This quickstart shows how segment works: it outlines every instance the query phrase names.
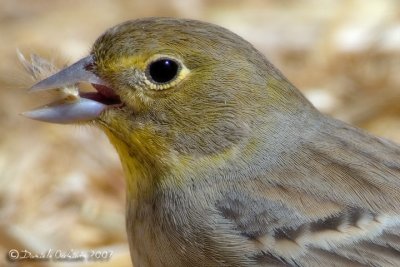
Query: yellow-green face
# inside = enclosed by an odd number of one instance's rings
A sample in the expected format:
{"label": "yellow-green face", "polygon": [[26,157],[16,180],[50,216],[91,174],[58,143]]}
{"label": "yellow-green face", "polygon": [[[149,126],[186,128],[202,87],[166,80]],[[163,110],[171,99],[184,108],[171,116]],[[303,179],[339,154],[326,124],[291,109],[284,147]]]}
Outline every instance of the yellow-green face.
{"label": "yellow-green face", "polygon": [[93,94],[81,94],[75,103],[59,103],[29,112],[28,116],[35,119],[58,123],[92,122],[103,129],[119,153],[126,174],[130,193],[152,191],[157,180],[167,177],[184,177],[189,178],[207,170],[246,162],[268,148],[268,138],[273,140],[280,136],[278,124],[290,123],[289,115],[304,112],[309,104],[295,88],[250,44],[231,32],[216,25],[190,20],[162,18],[150,18],[126,22],[109,29],[95,42],[91,54],[32,87],[36,91],[62,87],[84,81],[92,83],[98,92]]}
{"label": "yellow-green face", "polygon": [[146,146],[153,156],[165,152],[181,156],[196,157],[222,152],[242,141],[248,134],[249,126],[266,107],[267,91],[267,76],[264,72],[267,64],[263,57],[248,43],[236,35],[218,26],[194,21],[156,18],[127,22],[110,29],[97,40],[92,51],[95,61],[92,71],[107,83],[120,97],[124,107],[108,109],[101,115],[99,122],[109,133],[131,145],[136,142],[138,147]]}

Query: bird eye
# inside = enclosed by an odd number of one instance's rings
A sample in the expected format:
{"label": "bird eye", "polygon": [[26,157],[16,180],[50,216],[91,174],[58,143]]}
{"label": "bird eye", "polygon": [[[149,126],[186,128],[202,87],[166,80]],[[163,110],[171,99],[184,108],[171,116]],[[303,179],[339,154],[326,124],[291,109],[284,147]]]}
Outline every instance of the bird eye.
{"label": "bird eye", "polygon": [[174,59],[166,58],[161,58],[154,61],[148,66],[148,70],[147,73],[149,77],[154,82],[160,84],[162,84],[170,82],[176,78],[179,70],[180,69],[180,65]]}

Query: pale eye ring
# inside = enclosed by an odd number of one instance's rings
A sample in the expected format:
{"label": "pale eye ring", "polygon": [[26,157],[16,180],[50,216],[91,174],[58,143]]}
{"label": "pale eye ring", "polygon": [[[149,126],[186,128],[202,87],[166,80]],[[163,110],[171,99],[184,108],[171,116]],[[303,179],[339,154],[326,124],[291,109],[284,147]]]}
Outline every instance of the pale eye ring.
{"label": "pale eye ring", "polygon": [[177,60],[166,57],[162,57],[155,60],[150,63],[147,68],[146,73],[147,78],[152,82],[156,84],[161,84],[159,85],[170,83],[177,78],[179,73],[181,69],[181,65]]}

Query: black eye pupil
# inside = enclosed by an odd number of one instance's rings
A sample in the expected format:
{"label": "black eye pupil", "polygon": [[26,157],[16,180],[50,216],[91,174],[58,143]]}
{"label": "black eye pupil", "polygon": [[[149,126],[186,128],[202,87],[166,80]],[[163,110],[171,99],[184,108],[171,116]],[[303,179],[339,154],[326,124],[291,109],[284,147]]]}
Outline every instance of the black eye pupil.
{"label": "black eye pupil", "polygon": [[149,69],[149,74],[151,78],[154,82],[160,83],[164,83],[168,82],[172,80],[176,77],[179,68],[178,63],[173,60],[169,59],[160,59],[150,64]]}

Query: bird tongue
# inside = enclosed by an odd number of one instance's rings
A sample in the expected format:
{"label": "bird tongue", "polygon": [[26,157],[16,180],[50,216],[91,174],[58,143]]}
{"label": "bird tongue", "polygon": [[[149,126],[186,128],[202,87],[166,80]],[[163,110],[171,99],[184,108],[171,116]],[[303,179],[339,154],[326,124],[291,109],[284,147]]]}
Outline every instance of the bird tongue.
{"label": "bird tongue", "polygon": [[97,92],[82,92],[80,93],[80,97],[96,101],[106,105],[117,105],[121,104],[121,101],[119,96],[115,93],[113,89],[104,85],[96,84],[92,83],[91,85],[95,88]]}
{"label": "bird tongue", "polygon": [[94,84],[92,82],[92,85],[97,91],[99,93],[105,97],[109,99],[119,100],[119,96],[115,94],[114,90],[109,87],[105,86],[106,85]]}

